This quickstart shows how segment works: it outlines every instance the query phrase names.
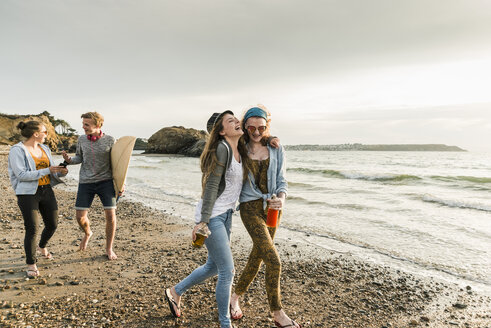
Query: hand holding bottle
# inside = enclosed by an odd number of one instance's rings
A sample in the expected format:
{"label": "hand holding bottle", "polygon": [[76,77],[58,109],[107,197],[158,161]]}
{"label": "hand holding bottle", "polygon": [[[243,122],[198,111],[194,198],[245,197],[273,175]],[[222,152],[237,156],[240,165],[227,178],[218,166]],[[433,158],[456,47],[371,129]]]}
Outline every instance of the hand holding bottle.
{"label": "hand holding bottle", "polygon": [[278,223],[279,210],[281,210],[283,205],[283,200],[281,197],[279,198],[274,194],[273,194],[271,199],[268,199],[268,211],[267,215],[266,226],[271,227],[277,227]]}
{"label": "hand holding bottle", "polygon": [[204,243],[206,238],[210,235],[211,235],[211,231],[209,230],[208,225],[206,222],[201,222],[195,226],[192,233],[192,244],[195,248],[199,248],[203,246]]}

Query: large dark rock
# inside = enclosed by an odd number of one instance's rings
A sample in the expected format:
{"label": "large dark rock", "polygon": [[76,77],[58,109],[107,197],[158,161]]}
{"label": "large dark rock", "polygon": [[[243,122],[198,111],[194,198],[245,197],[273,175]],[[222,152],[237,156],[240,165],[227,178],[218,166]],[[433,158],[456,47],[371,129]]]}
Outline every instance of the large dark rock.
{"label": "large dark rock", "polygon": [[181,154],[186,156],[199,157],[203,151],[208,135],[205,131],[190,128],[188,129],[181,126],[165,127],[153,134],[148,140],[148,144],[145,153],[176,154]]}
{"label": "large dark rock", "polygon": [[143,138],[137,138],[135,142],[134,149],[135,150],[146,150],[148,145],[148,140]]}

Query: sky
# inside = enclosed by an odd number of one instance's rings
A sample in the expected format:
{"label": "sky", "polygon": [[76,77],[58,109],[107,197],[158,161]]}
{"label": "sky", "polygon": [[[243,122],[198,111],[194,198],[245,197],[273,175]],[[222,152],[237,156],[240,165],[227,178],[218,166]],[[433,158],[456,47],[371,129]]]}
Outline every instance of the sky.
{"label": "sky", "polygon": [[81,134],[81,113],[98,110],[105,118],[103,131],[116,137],[131,135],[147,138],[162,128],[175,125],[205,130],[207,120],[212,113],[230,109],[240,118],[247,108],[262,103],[272,113],[272,132],[285,144],[329,144],[352,143],[377,144],[443,143],[474,151],[491,151],[491,1],[487,0],[267,0],[179,0],[46,0],[42,1],[2,0],[0,4],[0,112],[10,114],[37,114],[45,110],[69,123]]}

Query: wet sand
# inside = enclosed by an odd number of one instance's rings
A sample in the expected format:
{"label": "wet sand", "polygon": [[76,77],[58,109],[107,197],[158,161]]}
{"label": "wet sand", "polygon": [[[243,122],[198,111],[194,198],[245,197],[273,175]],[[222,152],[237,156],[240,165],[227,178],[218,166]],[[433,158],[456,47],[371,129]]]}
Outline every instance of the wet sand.
{"label": "wet sand", "polygon": [[[206,249],[194,250],[190,244],[191,223],[165,213],[123,199],[118,205],[118,226],[115,245],[118,260],[108,262],[104,251],[105,239],[103,210],[98,199],[89,213],[94,233],[87,251],[79,252],[78,245],[82,236],[75,219],[74,193],[55,188],[60,210],[58,229],[47,248],[55,255],[53,260],[39,259],[40,278],[26,279],[23,245],[24,230],[22,218],[8,180],[7,159],[3,151],[0,155],[0,286],[0,327],[219,327],[214,293],[216,278],[193,288],[184,295],[182,305],[183,317],[177,320],[172,317],[163,296],[165,288],[173,285],[206,260]],[[429,278],[418,277],[386,267],[358,261],[348,255],[314,249],[282,241],[277,244],[283,263],[281,283],[284,309],[288,314],[306,327],[491,327],[491,302],[488,295],[480,295],[472,287],[448,284]],[[264,266],[242,302],[245,318],[234,322],[235,327],[274,327],[268,308],[264,285]],[[245,234],[237,234],[232,244],[237,272],[242,271],[252,243]]]}

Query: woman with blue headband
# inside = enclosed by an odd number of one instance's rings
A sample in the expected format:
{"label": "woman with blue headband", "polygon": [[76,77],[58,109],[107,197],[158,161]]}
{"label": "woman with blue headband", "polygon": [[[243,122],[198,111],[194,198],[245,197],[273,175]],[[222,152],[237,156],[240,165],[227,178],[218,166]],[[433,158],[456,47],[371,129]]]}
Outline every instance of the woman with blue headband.
{"label": "woman with blue headband", "polygon": [[[266,227],[267,209],[281,210],[285,201],[288,186],[285,176],[285,170],[284,151],[282,147],[274,148],[268,145],[270,121],[267,110],[261,106],[251,108],[246,112],[242,121],[242,128],[244,132],[243,138],[246,144],[247,154],[243,160],[244,176],[248,178],[244,181],[240,198],[240,216],[254,244],[247,263],[236,285],[235,291],[231,298],[230,310],[232,319],[240,319],[243,315],[239,305],[239,297],[245,293],[258,272],[262,261],[266,267],[266,290],[270,309],[273,314],[275,325],[280,328],[297,328],[302,327],[286,315],[282,308],[280,289],[281,262],[273,240],[277,227]],[[277,197],[273,197],[274,193]]]}

